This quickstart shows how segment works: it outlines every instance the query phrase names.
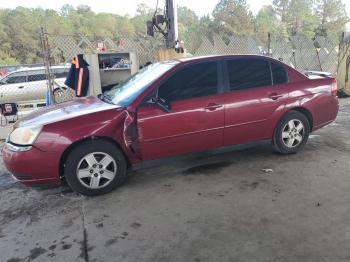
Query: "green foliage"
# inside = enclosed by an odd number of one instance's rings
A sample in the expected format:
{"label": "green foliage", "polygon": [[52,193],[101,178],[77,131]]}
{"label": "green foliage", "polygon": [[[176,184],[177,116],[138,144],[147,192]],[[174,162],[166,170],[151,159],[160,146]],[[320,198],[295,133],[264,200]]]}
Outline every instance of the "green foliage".
{"label": "green foliage", "polygon": [[14,65],[18,64],[18,61],[13,57],[12,57],[8,54],[4,52],[0,51],[0,65]]}
{"label": "green foliage", "polygon": [[204,16],[200,18],[191,10],[186,7],[178,7],[179,38],[184,40],[187,49],[189,53],[194,53],[200,45],[203,37],[210,37],[213,32],[213,22],[209,16]]}
{"label": "green foliage", "polygon": [[315,11],[318,21],[318,26],[315,31],[317,35],[329,37],[333,39],[337,39],[341,31],[343,31],[346,24],[349,20],[346,12],[345,5],[339,0],[316,0],[316,6]]}
{"label": "green foliage", "polygon": [[232,34],[240,36],[241,35],[251,35],[254,31],[254,19],[253,15],[248,6],[245,0],[221,0],[216,6],[213,12],[214,22],[216,31],[220,33],[228,34],[228,35]]}
{"label": "green foliage", "polygon": [[[319,35],[334,39],[338,38],[340,32],[344,30],[346,24],[349,20],[342,0],[273,0],[273,5],[263,6],[255,17],[250,10],[246,0],[220,0],[212,13],[212,17],[208,16],[199,17],[191,10],[185,7],[178,7],[179,34],[189,52],[193,53],[200,45],[204,37],[212,38],[214,34],[219,34],[223,39],[227,39],[231,36],[253,35],[258,37],[266,43],[268,33],[281,36],[287,39],[290,35],[299,34],[312,38]],[[146,34],[145,22],[151,19],[156,10],[143,3],[138,5],[136,15],[132,17],[105,13],[94,13],[89,6],[83,5],[76,7],[67,4],[63,6],[60,11],[18,7],[14,9],[0,9],[0,64],[31,63],[42,63],[40,37],[40,30],[42,26],[49,35],[75,35],[82,34],[94,38],[107,36],[115,39],[121,36],[127,36],[135,38],[143,38]],[[163,9],[159,9],[157,13],[162,13]]]}
{"label": "green foliage", "polygon": [[273,7],[274,6],[268,5],[270,6],[263,6],[259,12],[258,13],[255,20],[255,30],[259,36],[260,39],[267,39],[268,32],[269,33],[274,34],[278,34],[280,31],[280,24],[281,24]]}
{"label": "green foliage", "polygon": [[310,37],[314,37],[314,31],[317,26],[317,19],[314,10],[313,0],[274,0],[273,5],[277,15],[278,15],[282,24],[284,28],[287,28],[289,35],[293,35],[300,34]]}
{"label": "green foliage", "polygon": [[273,0],[273,5],[276,15],[278,15],[282,23],[287,23],[287,18],[289,11],[288,12],[289,6],[291,1],[289,0]]}

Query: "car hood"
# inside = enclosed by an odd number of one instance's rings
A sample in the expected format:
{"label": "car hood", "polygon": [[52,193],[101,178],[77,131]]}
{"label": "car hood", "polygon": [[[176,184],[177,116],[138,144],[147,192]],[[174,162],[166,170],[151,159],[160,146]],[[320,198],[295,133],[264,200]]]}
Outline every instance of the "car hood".
{"label": "car hood", "polygon": [[114,109],[121,108],[120,106],[107,103],[103,101],[96,97],[88,97],[84,98],[78,98],[72,101],[50,106],[43,108],[31,113],[24,117],[18,122],[18,126],[29,126],[33,125],[36,126],[41,125],[45,125],[85,115],[108,110]]}

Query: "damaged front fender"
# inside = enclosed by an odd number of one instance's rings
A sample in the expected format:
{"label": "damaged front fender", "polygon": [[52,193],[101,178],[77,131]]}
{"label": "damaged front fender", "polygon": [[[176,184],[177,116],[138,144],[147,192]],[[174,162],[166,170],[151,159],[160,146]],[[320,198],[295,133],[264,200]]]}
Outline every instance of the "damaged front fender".
{"label": "damaged front fender", "polygon": [[127,148],[140,159],[142,158],[140,152],[139,147],[139,143],[137,125],[137,115],[135,112],[127,110],[124,111],[125,115],[125,116],[123,132],[124,143],[126,147]]}

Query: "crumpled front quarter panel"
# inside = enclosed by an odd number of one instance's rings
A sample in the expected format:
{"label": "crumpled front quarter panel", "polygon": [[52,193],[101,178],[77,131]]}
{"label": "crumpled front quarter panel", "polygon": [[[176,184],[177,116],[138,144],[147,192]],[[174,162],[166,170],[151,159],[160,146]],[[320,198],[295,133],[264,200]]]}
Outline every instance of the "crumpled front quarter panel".
{"label": "crumpled front quarter panel", "polygon": [[40,135],[34,145],[41,150],[51,152],[55,152],[62,154],[73,143],[92,137],[102,137],[112,139],[117,143],[118,143],[131,162],[135,157],[125,143],[124,134],[124,124],[127,114],[127,112],[123,109],[119,108],[95,113],[50,124],[44,127]]}

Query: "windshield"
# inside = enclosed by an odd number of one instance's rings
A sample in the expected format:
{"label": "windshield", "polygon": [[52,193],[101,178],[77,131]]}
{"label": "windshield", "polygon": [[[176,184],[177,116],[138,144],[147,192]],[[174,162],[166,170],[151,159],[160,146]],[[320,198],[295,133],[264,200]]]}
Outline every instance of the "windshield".
{"label": "windshield", "polygon": [[175,66],[178,62],[168,62],[164,63],[160,62],[161,63],[152,64],[144,68],[136,74],[130,77],[126,80],[115,87],[111,90],[104,93],[105,97],[114,104],[119,105],[124,107],[129,105],[132,102],[157,79],[166,72]]}

